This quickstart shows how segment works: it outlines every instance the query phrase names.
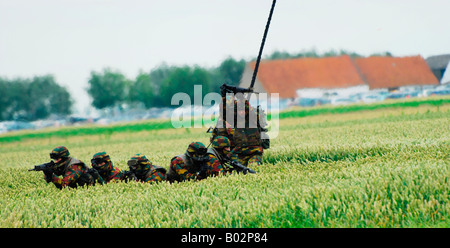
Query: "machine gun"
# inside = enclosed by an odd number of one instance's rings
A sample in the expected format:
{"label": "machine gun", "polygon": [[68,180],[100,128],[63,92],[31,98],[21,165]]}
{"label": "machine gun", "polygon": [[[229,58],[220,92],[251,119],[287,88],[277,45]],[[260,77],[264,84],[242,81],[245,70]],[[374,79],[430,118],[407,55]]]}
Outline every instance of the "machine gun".
{"label": "machine gun", "polygon": [[53,160],[52,161],[38,165],[35,165],[33,169],[29,169],[28,171],[43,171],[44,175],[45,175],[45,179],[47,183],[51,182],[55,164]]}
{"label": "machine gun", "polygon": [[229,164],[232,167],[229,169],[237,171],[238,173],[242,172],[244,175],[248,173],[255,174],[257,172],[247,167],[236,161],[234,161],[230,159],[224,161]]}
{"label": "machine gun", "polygon": [[55,164],[52,159],[52,161],[51,162],[45,163],[39,165],[35,165],[33,169],[29,169],[28,171],[44,171],[44,172],[48,171],[52,171]]}
{"label": "machine gun", "polygon": [[125,178],[123,178],[125,182],[132,181],[136,181],[138,180],[134,172],[133,172],[129,170],[125,171],[123,171],[124,177]]}
{"label": "machine gun", "polygon": [[97,169],[93,168],[88,168],[87,171],[87,173],[91,175],[94,181],[94,186],[96,182],[101,183],[99,184],[104,184],[106,183],[102,177],[101,176]]}
{"label": "machine gun", "polygon": [[198,148],[197,152],[195,157],[190,154],[189,155],[188,157],[190,158],[194,165],[194,167],[197,172],[197,176],[202,179],[207,177],[209,168],[207,164],[207,163],[209,160],[209,158],[207,154],[207,149],[205,148]]}

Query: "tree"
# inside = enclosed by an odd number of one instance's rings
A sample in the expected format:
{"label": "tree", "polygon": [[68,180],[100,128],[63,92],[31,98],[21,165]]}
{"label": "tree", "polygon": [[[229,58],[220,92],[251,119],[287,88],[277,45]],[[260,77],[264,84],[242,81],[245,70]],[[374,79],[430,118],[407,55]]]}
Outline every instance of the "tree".
{"label": "tree", "polygon": [[192,68],[188,66],[181,67],[175,67],[173,71],[171,71],[167,78],[162,82],[160,93],[162,102],[164,106],[171,106],[171,100],[173,95],[180,92],[186,93],[191,98],[191,102],[194,103],[195,97],[200,97],[199,95],[195,95],[194,88],[195,85],[202,85],[202,92],[201,99],[205,95],[210,92],[211,78],[208,71],[200,67],[196,66]]}
{"label": "tree", "polygon": [[55,92],[50,97],[50,111],[51,113],[55,113],[59,115],[69,115],[71,112],[71,108],[73,104],[73,101],[70,94],[65,87],[61,87],[59,88],[55,88]]}
{"label": "tree", "polygon": [[126,79],[124,75],[117,71],[113,71],[109,68],[105,68],[102,73],[92,72],[90,78],[88,82],[88,86],[87,93],[91,96],[93,100],[92,104],[95,108],[99,109],[103,109],[107,107],[112,107],[120,103],[124,102],[128,95],[128,90],[131,82]]}
{"label": "tree", "polygon": [[143,72],[140,72],[136,79],[132,84],[132,86],[129,91],[129,101],[132,102],[139,102],[143,103],[146,108],[154,107],[155,103],[155,88],[150,78],[150,74],[147,74]]}
{"label": "tree", "polygon": [[50,114],[63,115],[71,114],[71,109],[73,102],[67,89],[59,85],[51,75],[46,75],[44,76],[37,76],[32,79],[21,79],[19,78],[10,80],[2,79],[0,81],[1,88],[0,103],[0,120],[11,120],[18,119],[33,120],[47,118]]}
{"label": "tree", "polygon": [[7,105],[2,114],[5,120],[12,120],[21,118],[25,118],[26,114],[28,111],[29,93],[27,90],[30,80],[26,79],[16,78],[18,79],[6,80],[6,95],[2,95],[7,103]]}
{"label": "tree", "polygon": [[7,88],[8,82],[4,79],[0,77],[0,121],[5,119],[5,112],[6,108],[9,106],[9,99],[7,99],[7,95],[8,93]]}
{"label": "tree", "polygon": [[242,59],[238,61],[231,57],[229,57],[223,61],[218,68],[218,70],[223,80],[224,81],[218,84],[220,85],[226,83],[230,85],[239,85],[242,75],[243,72],[245,68],[246,62]]}
{"label": "tree", "polygon": [[[149,75],[150,77],[150,81],[154,90],[153,106],[156,107],[170,106],[170,105],[166,105],[167,101],[164,101],[163,90],[164,81],[178,68],[174,67],[171,67],[165,64],[161,64],[161,65],[151,71]],[[170,104],[170,100],[169,103]]]}
{"label": "tree", "polygon": [[42,119],[47,117],[51,114],[60,115],[66,115],[71,113],[71,109],[73,102],[69,93],[67,89],[57,84],[53,76],[49,75],[38,77],[34,77],[29,84],[27,91],[29,92],[27,102],[28,119]]}

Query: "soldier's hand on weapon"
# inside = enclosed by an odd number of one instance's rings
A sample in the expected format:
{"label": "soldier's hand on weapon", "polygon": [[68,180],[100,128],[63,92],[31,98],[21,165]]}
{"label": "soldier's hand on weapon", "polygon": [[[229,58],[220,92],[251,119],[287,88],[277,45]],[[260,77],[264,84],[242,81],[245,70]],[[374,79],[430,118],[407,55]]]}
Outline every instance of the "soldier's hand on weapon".
{"label": "soldier's hand on weapon", "polygon": [[198,172],[198,176],[201,180],[202,179],[207,177],[208,168],[208,165],[206,163],[205,161],[204,164],[203,162],[200,168],[200,171]]}
{"label": "soldier's hand on weapon", "polygon": [[47,183],[50,183],[52,181],[53,175],[53,171],[51,170],[45,170],[43,171],[44,173],[44,178]]}
{"label": "soldier's hand on weapon", "polygon": [[104,181],[100,174],[99,173],[97,169],[93,168],[88,168],[87,171],[87,173],[91,175],[94,179],[94,181],[99,183],[102,184],[104,183]]}
{"label": "soldier's hand on weapon", "polygon": [[28,171],[43,171],[44,175],[44,178],[46,181],[48,183],[52,181],[53,173],[53,167],[55,164],[52,159],[52,161],[48,162],[49,163],[44,163],[40,165],[35,165],[33,169],[29,169]]}
{"label": "soldier's hand on weapon", "polygon": [[124,174],[124,180],[125,182],[132,181],[136,181],[138,180],[135,174],[131,171],[125,171],[123,172]]}

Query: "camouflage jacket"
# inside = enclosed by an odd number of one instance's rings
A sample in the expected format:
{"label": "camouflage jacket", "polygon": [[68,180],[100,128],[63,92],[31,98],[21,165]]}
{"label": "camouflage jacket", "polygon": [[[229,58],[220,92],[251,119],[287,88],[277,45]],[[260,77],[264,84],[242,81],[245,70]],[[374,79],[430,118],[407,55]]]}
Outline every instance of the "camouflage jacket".
{"label": "camouflage jacket", "polygon": [[217,159],[221,164],[224,171],[224,173],[231,172],[232,170],[230,167],[229,162],[231,159],[231,151],[230,153],[230,157],[226,158],[215,149],[213,147],[209,147],[207,153],[211,160],[212,159]]}
{"label": "camouflage jacket", "polygon": [[58,188],[62,188],[68,186],[72,188],[76,188],[78,186],[90,185],[94,182],[92,176],[87,173],[87,167],[84,163],[79,160],[75,158],[69,157],[67,161],[61,167],[54,170],[52,175],[51,182]]}
{"label": "camouflage jacket", "polygon": [[[247,147],[260,146],[262,145],[261,128],[259,124],[260,116],[259,111],[251,106],[248,101],[245,101],[244,108],[245,106],[245,115],[238,115],[238,102],[234,98],[228,99],[226,97],[222,97],[222,101],[219,105],[219,109],[222,110],[212,136],[211,140],[220,135],[228,138],[231,143],[231,148],[240,147],[240,148]],[[233,110],[233,114],[231,119],[226,119],[231,117],[225,112],[228,110]]]}
{"label": "camouflage jacket", "polygon": [[111,182],[116,182],[122,180],[124,176],[124,173],[119,168],[112,166],[112,170],[97,170],[104,181],[106,183],[113,181]]}
{"label": "camouflage jacket", "polygon": [[[199,175],[200,170],[200,166],[198,166],[189,158],[184,154],[173,157],[171,161],[168,173],[167,174],[167,180],[171,182],[177,181],[180,182],[187,180],[200,180],[204,178]],[[223,167],[217,158],[208,157],[210,158],[206,163],[207,167],[207,171],[206,176],[216,176],[220,174],[225,174]]]}
{"label": "camouflage jacket", "polygon": [[136,175],[138,181],[149,183],[157,183],[165,180],[166,178],[166,169],[162,167],[155,165],[151,165],[150,170],[142,176]]}
{"label": "camouflage jacket", "polygon": [[250,166],[254,164],[260,165],[262,163],[263,147],[261,146],[251,146],[247,147],[236,147],[232,150],[231,155],[231,159],[240,163],[244,165],[245,166]]}

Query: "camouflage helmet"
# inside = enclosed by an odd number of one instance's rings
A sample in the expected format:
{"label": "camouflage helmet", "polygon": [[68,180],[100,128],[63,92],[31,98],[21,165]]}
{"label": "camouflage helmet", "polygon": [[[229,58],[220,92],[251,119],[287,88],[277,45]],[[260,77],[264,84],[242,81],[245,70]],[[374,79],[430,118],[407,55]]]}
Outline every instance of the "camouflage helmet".
{"label": "camouflage helmet", "polygon": [[131,171],[138,175],[143,175],[146,171],[150,170],[151,164],[151,163],[147,157],[145,155],[141,154],[136,154],[129,159],[127,163]]}
{"label": "camouflage helmet", "polygon": [[[112,163],[110,157],[107,153],[103,151],[104,152],[99,152],[93,155],[93,158],[91,159],[91,163],[94,168],[102,170],[112,169]],[[102,165],[99,165],[103,163],[106,163]]]}
{"label": "camouflage helmet", "polygon": [[195,160],[196,161],[203,161],[203,158],[206,157],[207,149],[203,143],[199,142],[193,142],[191,143],[190,143],[187,149],[186,154],[189,157]]}
{"label": "camouflage helmet", "polygon": [[69,150],[64,146],[58,146],[51,151],[50,156],[51,159],[55,159],[63,158],[63,160],[69,158],[70,154]]}
{"label": "camouflage helmet", "polygon": [[223,136],[216,136],[212,141],[211,143],[213,148],[218,149],[222,149],[226,147],[230,147],[231,146],[231,142],[230,141],[227,137]]}
{"label": "camouflage helmet", "polygon": [[206,148],[204,144],[200,142],[194,142],[190,143],[187,149],[187,152],[191,154],[197,154],[206,153]]}

